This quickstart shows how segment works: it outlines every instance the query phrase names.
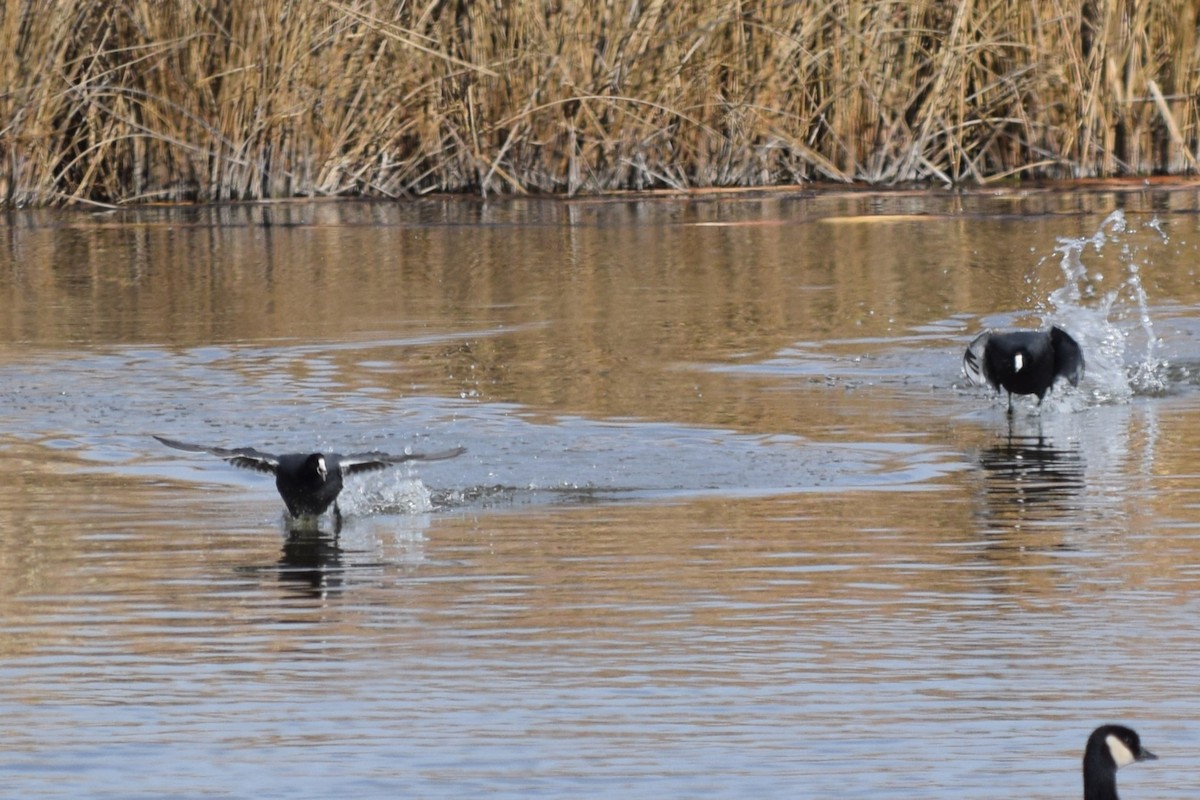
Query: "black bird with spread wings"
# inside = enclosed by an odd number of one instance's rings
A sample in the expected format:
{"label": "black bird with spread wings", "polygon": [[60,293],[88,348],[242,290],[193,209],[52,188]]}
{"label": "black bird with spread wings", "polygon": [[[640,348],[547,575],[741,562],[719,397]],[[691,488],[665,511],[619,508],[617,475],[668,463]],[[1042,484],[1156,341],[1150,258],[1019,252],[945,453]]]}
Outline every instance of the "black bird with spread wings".
{"label": "black bird with spread wings", "polygon": [[223,459],[237,467],[275,475],[277,488],[292,518],[299,519],[319,516],[332,505],[335,521],[340,527],[341,515],[336,500],[342,490],[344,476],[379,470],[410,461],[437,461],[453,458],[465,452],[463,447],[431,453],[411,453],[395,455],[374,451],[344,455],[337,453],[294,453],[275,455],[249,447],[228,449],[191,444],[155,435],[159,442],[169,447],[187,452],[204,453]]}
{"label": "black bird with spread wings", "polygon": [[1081,347],[1070,335],[1056,325],[1045,331],[1018,331],[1003,333],[986,331],[978,335],[969,345],[963,358],[963,371],[971,381],[979,385],[988,384],[998,391],[1002,388],[1008,392],[1008,413],[1012,414],[1012,395],[1037,395],[1039,405],[1058,377],[1062,377],[1077,387],[1084,373],[1085,363]]}

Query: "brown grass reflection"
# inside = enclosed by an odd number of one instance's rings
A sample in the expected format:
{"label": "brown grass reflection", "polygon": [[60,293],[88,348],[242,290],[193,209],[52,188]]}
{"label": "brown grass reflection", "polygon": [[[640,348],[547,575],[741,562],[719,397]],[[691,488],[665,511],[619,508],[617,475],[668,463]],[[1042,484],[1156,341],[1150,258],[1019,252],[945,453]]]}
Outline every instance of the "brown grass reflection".
{"label": "brown grass reflection", "polygon": [[[961,198],[924,197],[924,216],[864,217],[862,212],[909,208],[904,194],[754,197],[723,203],[681,201],[383,206],[325,204],[182,212],[118,219],[61,214],[30,217],[3,230],[9,263],[0,273],[0,340],[45,345],[164,343],[187,347],[215,344],[233,348],[300,341],[333,362],[339,383],[400,393],[418,390],[592,415],[657,417],[722,425],[759,416],[788,431],[803,428],[784,396],[775,400],[693,367],[698,364],[758,362],[797,342],[853,338],[841,352],[870,354],[872,338],[902,336],[914,326],[945,319],[963,308],[1019,308],[1028,305],[1029,287],[1023,279],[1060,236],[1091,233],[1099,219],[1078,215],[1081,207],[1111,208],[1112,196],[1025,199],[1025,208],[1043,216],[1019,218],[979,195],[966,206]],[[1185,270],[1163,264],[1155,274],[1156,292],[1189,298],[1196,291]],[[1057,282],[1057,266],[1037,268]],[[304,361],[287,366],[302,380]]]}

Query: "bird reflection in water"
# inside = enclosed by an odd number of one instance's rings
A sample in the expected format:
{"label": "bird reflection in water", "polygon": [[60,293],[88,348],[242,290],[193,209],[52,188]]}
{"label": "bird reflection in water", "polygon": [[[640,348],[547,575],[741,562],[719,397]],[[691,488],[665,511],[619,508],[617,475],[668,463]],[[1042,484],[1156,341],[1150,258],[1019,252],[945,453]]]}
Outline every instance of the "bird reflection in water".
{"label": "bird reflection in water", "polygon": [[1076,442],[1071,441],[1065,446],[1058,446],[1053,439],[1042,434],[1039,424],[1036,431],[1017,432],[1010,426],[1007,436],[998,443],[983,450],[978,458],[987,478],[986,492],[989,515],[998,520],[1021,522],[1053,517],[1074,511],[1085,488],[1085,464]]}
{"label": "bird reflection in water", "polygon": [[342,549],[337,533],[326,533],[314,527],[290,527],[286,534],[281,556],[278,562],[278,573],[281,582],[287,582],[306,595],[321,597],[340,588],[343,583],[345,568]]}

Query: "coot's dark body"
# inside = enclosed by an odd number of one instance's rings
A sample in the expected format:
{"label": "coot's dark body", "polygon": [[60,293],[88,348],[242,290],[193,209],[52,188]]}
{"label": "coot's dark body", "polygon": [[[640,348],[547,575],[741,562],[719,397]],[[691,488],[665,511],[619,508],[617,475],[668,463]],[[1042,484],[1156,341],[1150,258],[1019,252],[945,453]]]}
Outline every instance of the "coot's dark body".
{"label": "coot's dark body", "polygon": [[1057,379],[1063,377],[1076,387],[1083,376],[1085,363],[1081,348],[1073,338],[1059,327],[1055,326],[1046,331],[1021,331],[1002,333],[986,331],[975,338],[967,348],[963,362],[964,373],[975,383],[989,385],[997,391],[1004,389],[1009,393],[1009,411],[1012,407],[1012,395],[1036,395],[1040,404]]}

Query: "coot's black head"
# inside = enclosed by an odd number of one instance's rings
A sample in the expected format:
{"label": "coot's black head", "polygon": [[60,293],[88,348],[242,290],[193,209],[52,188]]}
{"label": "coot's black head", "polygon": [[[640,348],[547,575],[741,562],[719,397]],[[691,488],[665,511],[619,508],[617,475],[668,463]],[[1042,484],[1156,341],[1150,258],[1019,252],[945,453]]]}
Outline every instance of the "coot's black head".
{"label": "coot's black head", "polygon": [[305,469],[314,474],[322,481],[326,480],[328,476],[328,470],[326,458],[322,453],[312,453],[305,459]]}
{"label": "coot's black head", "polygon": [[1084,800],[1118,800],[1115,776],[1118,768],[1140,761],[1154,760],[1158,757],[1142,746],[1139,735],[1133,730],[1121,725],[1103,725],[1094,730],[1088,740],[1083,759]]}
{"label": "coot's black head", "polygon": [[312,453],[308,454],[292,454],[279,456],[276,474],[276,486],[292,517],[316,516],[324,513],[337,498],[343,487],[342,475],[337,454]]}

